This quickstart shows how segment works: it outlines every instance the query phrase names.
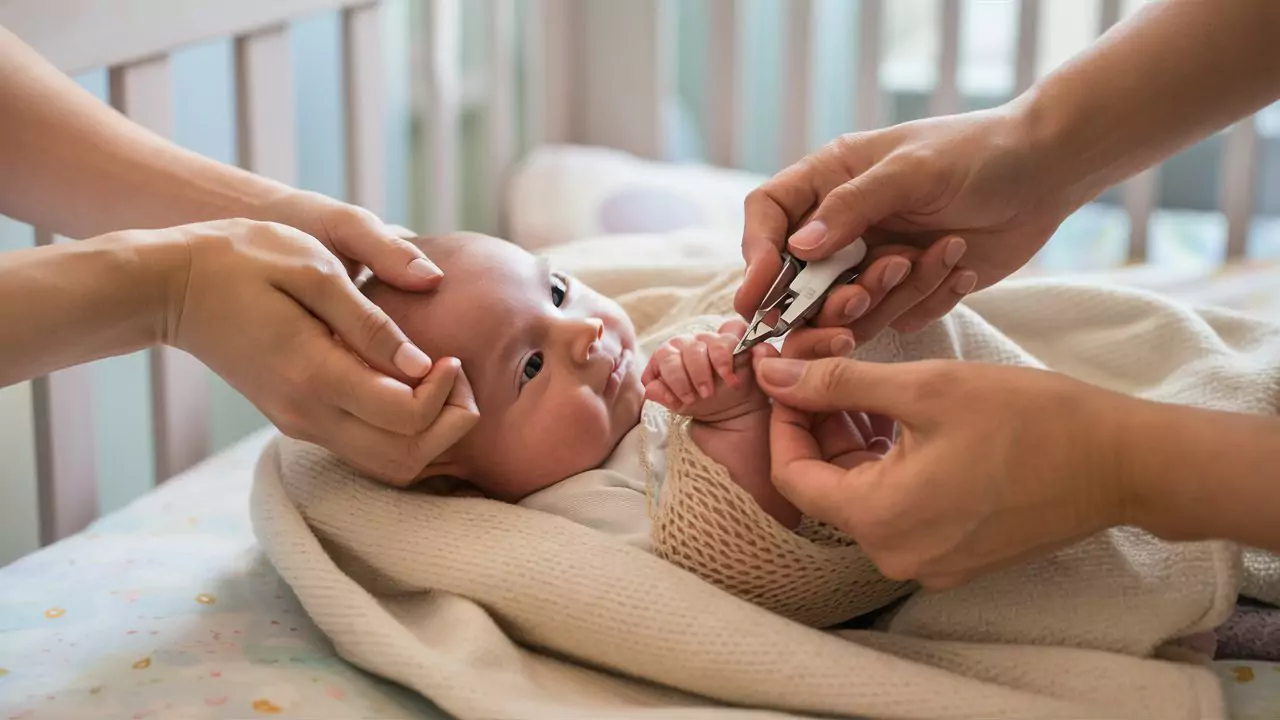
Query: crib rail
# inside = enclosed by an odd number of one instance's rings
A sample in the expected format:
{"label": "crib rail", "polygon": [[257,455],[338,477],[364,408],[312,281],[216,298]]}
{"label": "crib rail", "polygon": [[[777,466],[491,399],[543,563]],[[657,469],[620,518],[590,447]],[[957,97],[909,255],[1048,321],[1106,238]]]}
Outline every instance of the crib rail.
{"label": "crib rail", "polygon": [[[61,0],[53,13],[46,0],[8,0],[0,3],[0,21],[68,73],[108,67],[110,104],[163,137],[172,135],[172,100],[169,53],[195,42],[227,36],[235,37],[236,118],[239,162],[244,167],[290,184],[296,180],[293,91],[286,21],[310,12],[342,9],[348,196],[379,213],[385,204],[386,144],[380,4],[366,0],[225,0],[218,2],[179,0],[157,3],[146,0]],[[34,382],[32,395],[36,450],[40,540],[43,545],[78,531],[99,514],[88,369],[81,367],[55,373]],[[191,356],[169,347],[148,351],[157,483],[197,463],[208,454],[210,397],[207,370]],[[60,241],[37,227],[38,244]]]}
{"label": "crib rail", "polygon": [[[742,0],[398,0],[409,4],[408,48],[410,99],[415,138],[411,160],[414,230],[443,233],[465,225],[500,231],[503,183],[525,149],[538,144],[569,142],[613,147],[656,160],[668,158],[678,67],[679,2],[702,2],[709,22],[700,48],[706,98],[700,126],[706,160],[719,166],[744,167],[748,148],[749,45],[744,28],[748,5]],[[312,12],[340,11],[342,26],[342,68],[347,198],[381,213],[388,203],[386,13],[388,0],[0,0],[0,21],[68,73],[109,67],[110,100],[117,108],[163,136],[172,133],[170,53],[190,44],[217,38],[233,38],[238,164],[290,184],[298,180],[289,21]],[[41,543],[51,542],[84,528],[98,513],[88,373],[73,367],[33,383]],[[209,453],[208,371],[180,351],[161,349],[149,352],[156,482],[186,469]],[[779,97],[778,166],[795,161],[827,140],[815,127],[820,99],[814,50],[824,5],[823,0],[784,0],[780,16],[784,83]],[[881,128],[893,118],[892,95],[884,80],[890,0],[857,0],[846,88],[853,130]],[[1258,134],[1251,118],[1228,131],[1220,168],[1219,207],[1227,219],[1226,259],[1244,256],[1256,191]],[[960,112],[970,103],[962,87],[964,22],[974,0],[930,0],[938,28],[929,114]],[[1017,7],[1016,41],[1011,51],[1012,92],[1021,92],[1047,71],[1046,49],[1052,5],[1046,0],[1007,0]],[[1159,170],[1150,170],[1127,181],[1118,195],[1130,222],[1129,261],[1142,262],[1148,255],[1151,221],[1159,193]],[[483,71],[469,73],[461,62],[464,13],[483,9]],[[1098,34],[1116,24],[1129,4],[1118,0],[1070,0],[1095,8]],[[479,162],[467,163],[459,147],[470,111],[481,109]],[[464,176],[468,186],[487,189],[465,214]],[[38,243],[59,242],[50,233],[36,229]]]}

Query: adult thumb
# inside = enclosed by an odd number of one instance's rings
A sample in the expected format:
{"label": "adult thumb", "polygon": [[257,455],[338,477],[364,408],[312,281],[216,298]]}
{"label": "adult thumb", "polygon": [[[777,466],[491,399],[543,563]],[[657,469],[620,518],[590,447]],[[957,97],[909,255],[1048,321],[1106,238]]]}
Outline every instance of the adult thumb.
{"label": "adult thumb", "polygon": [[765,358],[758,362],[756,375],[761,389],[776,401],[790,407],[809,412],[834,412],[845,411],[875,413],[906,421],[911,413],[910,402],[914,395],[908,366],[866,362],[843,358],[827,358],[809,361]]}
{"label": "adult thumb", "polygon": [[824,197],[807,223],[789,239],[789,248],[799,258],[807,261],[825,258],[864,235],[870,227],[897,213],[910,211],[920,189],[918,180],[905,171],[904,164],[891,158],[877,164],[833,189]]}

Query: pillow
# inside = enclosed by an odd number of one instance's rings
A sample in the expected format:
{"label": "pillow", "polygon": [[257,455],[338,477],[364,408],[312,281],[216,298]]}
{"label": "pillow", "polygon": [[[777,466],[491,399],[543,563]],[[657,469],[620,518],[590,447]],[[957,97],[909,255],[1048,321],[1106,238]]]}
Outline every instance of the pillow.
{"label": "pillow", "polygon": [[507,214],[509,239],[532,252],[579,239],[611,235],[660,235],[678,230],[701,229],[741,237],[744,198],[767,178],[760,175],[702,165],[664,163],[644,160],[621,151],[605,148],[564,145],[538,147],[514,171],[509,189]]}

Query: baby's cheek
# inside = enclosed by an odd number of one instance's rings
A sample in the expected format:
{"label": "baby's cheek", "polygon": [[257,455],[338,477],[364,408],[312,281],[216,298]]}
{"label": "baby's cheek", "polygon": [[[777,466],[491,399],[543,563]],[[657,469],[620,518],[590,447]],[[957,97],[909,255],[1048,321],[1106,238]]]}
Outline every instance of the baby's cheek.
{"label": "baby's cheek", "polygon": [[576,393],[562,395],[556,402],[549,402],[540,414],[530,437],[547,457],[554,460],[557,469],[564,477],[598,466],[607,456],[611,449],[610,424],[606,409],[596,396]]}

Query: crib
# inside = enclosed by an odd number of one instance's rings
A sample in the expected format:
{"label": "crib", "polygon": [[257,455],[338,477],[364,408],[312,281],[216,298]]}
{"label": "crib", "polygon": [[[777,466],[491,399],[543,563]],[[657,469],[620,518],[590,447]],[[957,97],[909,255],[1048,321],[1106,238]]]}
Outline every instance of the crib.
{"label": "crib", "polygon": [[[394,192],[410,197],[405,222],[421,233],[476,229],[522,239],[533,234],[510,189],[540,182],[529,175],[577,148],[607,148],[610,156],[585,156],[615,169],[705,192],[704,178],[723,184],[718,196],[738,203],[762,170],[783,167],[831,137],[820,117],[832,101],[814,50],[830,12],[849,19],[852,42],[839,101],[852,129],[872,129],[900,118],[884,79],[888,0],[787,0],[774,4],[779,72],[775,153],[761,168],[750,127],[753,99],[750,26],[755,0],[219,0],[0,0],[0,21],[69,74],[107,67],[109,102],[160,135],[173,133],[172,52],[196,43],[227,37],[233,41],[235,159],[241,166],[288,183],[297,182],[298,158],[289,22],[318,13],[338,14],[345,198],[383,214]],[[38,550],[0,572],[0,717],[242,717],[282,713],[306,717],[435,716],[430,704],[359,673],[337,660],[285,589],[253,553],[243,509],[254,458],[272,430],[263,428],[224,452],[211,453],[209,372],[192,358],[171,348],[148,350],[155,488],[121,512],[100,516],[89,372],[70,368],[30,383]],[[1257,228],[1261,143],[1257,122],[1251,117],[1222,134],[1217,196],[1222,266],[1150,272],[1149,260],[1161,187],[1159,167],[1136,176],[1110,195],[1112,211],[1125,220],[1124,271],[1108,278],[1262,312],[1280,311],[1279,272],[1267,264],[1243,263]],[[934,14],[936,33],[924,114],[948,114],[975,106],[963,83],[962,27],[978,0],[911,0]],[[1016,21],[1009,50],[1010,94],[1026,88],[1056,62],[1045,46],[1065,0],[1005,0]],[[1120,0],[1069,1],[1088,6],[1093,31],[1100,34],[1133,8]],[[483,62],[472,72],[461,61],[465,19],[478,17]],[[408,119],[394,116],[387,77],[399,61],[406,65]],[[693,125],[675,122],[683,82],[704,90]],[[541,244],[586,235],[596,228],[568,222],[539,227]],[[406,136],[407,172],[391,172],[389,135]],[[199,580],[180,575],[197,557],[210,563]],[[405,58],[386,52],[395,33],[409,49]],[[676,68],[679,54],[697,67],[694,82]],[[692,158],[678,140],[692,132],[700,147]],[[690,12],[701,13],[701,35],[691,35]],[[732,228],[735,208],[721,208],[724,226]],[[164,639],[177,628],[186,639],[180,647]],[[36,228],[39,244],[64,241]],[[468,133],[479,153],[462,152]]]}

